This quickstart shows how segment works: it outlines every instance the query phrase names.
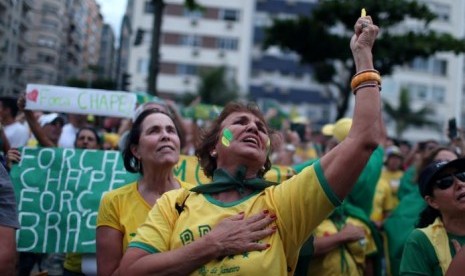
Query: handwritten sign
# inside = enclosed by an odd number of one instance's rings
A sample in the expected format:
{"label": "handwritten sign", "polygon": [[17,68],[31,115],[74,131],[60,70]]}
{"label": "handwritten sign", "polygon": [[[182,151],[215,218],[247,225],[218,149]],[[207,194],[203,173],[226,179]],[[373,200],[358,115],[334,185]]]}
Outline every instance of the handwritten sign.
{"label": "handwritten sign", "polygon": [[[95,241],[96,221],[99,204],[103,195],[107,192],[137,180],[139,175],[125,171],[121,154],[117,151],[84,150],[53,148],[25,148],[21,149],[22,161],[12,168],[11,175],[15,190],[21,228],[17,233],[18,251],[41,252],[77,252],[90,253],[95,252]],[[176,177],[180,180],[196,184],[207,184],[210,180],[203,174],[195,156],[182,156],[173,171]],[[280,167],[274,166],[266,176],[268,180],[278,182],[288,179],[293,175],[293,170],[288,167]]]}
{"label": "handwritten sign", "polygon": [[33,84],[28,84],[26,91],[26,109],[73,113],[84,114],[90,114],[107,116],[132,118],[136,105],[137,98],[135,94],[119,91],[112,91],[93,89],[88,89],[67,87]]}

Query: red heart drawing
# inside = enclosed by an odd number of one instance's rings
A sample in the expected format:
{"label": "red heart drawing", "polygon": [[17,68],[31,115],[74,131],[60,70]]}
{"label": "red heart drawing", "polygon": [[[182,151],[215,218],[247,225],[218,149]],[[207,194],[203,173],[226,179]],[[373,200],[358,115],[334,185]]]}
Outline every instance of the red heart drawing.
{"label": "red heart drawing", "polygon": [[35,89],[31,91],[26,94],[26,99],[31,101],[36,102],[37,100],[38,95],[39,93],[37,89]]}

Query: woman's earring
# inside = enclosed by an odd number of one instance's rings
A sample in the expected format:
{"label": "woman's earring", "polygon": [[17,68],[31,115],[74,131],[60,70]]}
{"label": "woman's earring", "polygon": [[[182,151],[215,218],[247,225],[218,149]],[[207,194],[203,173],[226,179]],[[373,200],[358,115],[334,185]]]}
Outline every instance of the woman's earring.
{"label": "woman's earring", "polygon": [[217,152],[216,151],[212,151],[211,153],[211,157],[216,158],[217,156]]}

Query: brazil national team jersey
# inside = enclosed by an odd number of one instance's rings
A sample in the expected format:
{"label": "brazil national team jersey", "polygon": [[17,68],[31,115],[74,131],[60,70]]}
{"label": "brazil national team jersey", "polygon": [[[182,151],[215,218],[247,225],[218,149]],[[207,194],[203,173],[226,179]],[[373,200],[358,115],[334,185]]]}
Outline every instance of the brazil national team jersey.
{"label": "brazil national team jersey", "polygon": [[267,210],[277,216],[276,223],[278,230],[275,234],[260,241],[272,245],[268,249],[261,251],[254,251],[213,260],[196,270],[192,275],[293,275],[301,245],[307,240],[312,232],[330,213],[340,202],[329,186],[323,174],[320,163],[316,161],[315,165],[307,168],[297,175],[279,185],[269,187],[264,190],[251,194],[240,200],[234,202],[226,203],[215,200],[212,196],[183,190],[170,191],[162,196],[149,214],[146,221],[137,231],[137,235],[131,242],[129,246],[139,248],[151,253],[164,252],[181,247],[199,239],[215,227],[220,221],[243,211],[248,217]]}
{"label": "brazil national team jersey", "polygon": [[[145,220],[152,207],[145,201],[138,191],[137,186],[137,182],[132,183],[109,192],[104,195],[101,201],[99,208],[97,220],[97,227],[106,226],[116,229],[124,234],[123,243],[123,254],[126,249],[130,241],[135,235],[137,229]],[[178,180],[182,188],[189,189],[195,187],[188,183],[184,182]]]}

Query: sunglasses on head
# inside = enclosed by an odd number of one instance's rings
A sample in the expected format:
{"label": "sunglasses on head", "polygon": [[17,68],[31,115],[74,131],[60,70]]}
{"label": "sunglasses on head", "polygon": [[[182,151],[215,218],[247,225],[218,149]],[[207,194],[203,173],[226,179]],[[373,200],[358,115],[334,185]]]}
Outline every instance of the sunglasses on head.
{"label": "sunglasses on head", "polygon": [[438,188],[442,190],[443,190],[447,189],[453,185],[454,181],[454,177],[460,180],[460,181],[465,182],[465,172],[463,172],[459,173],[453,174],[443,178],[436,180],[435,185]]}

